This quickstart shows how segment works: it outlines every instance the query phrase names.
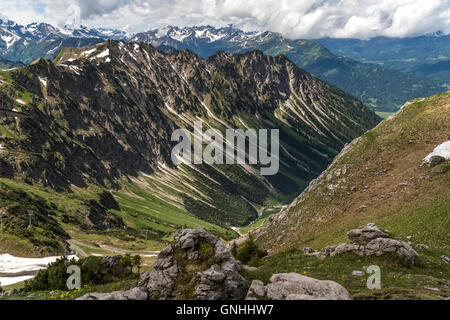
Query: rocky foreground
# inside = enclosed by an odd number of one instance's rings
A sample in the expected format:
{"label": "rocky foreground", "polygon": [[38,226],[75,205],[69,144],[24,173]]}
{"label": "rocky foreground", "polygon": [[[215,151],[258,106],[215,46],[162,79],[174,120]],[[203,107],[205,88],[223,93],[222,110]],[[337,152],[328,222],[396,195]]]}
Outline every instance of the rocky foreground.
{"label": "rocky foreground", "polygon": [[[226,300],[257,299],[292,300],[348,300],[352,298],[348,291],[339,284],[333,281],[315,279],[296,273],[286,273],[274,274],[267,285],[258,280],[254,280],[250,286],[241,274],[242,264],[234,258],[227,246],[216,237],[202,230],[196,229],[183,229],[175,237],[175,242],[164,248],[159,255],[151,272],[141,272],[141,280],[137,287],[130,290],[107,293],[89,293],[79,298],[79,300],[141,300],[174,299]],[[306,254],[314,255],[322,259],[352,251],[360,256],[392,254],[396,255],[407,263],[419,263],[419,256],[410,243],[397,239],[390,239],[388,232],[371,223],[349,232],[348,236],[351,243],[347,243],[326,247],[314,253],[309,247],[304,249]]]}
{"label": "rocky foreground", "polygon": [[[77,299],[82,300],[144,300],[177,299],[224,300],[257,300],[261,299],[280,300],[351,300],[352,297],[345,287],[333,281],[316,279],[294,272],[273,274],[267,285],[259,280],[253,280],[250,286],[241,274],[242,269],[258,269],[247,266],[242,266],[241,262],[235,259],[226,245],[217,238],[203,230],[195,229],[182,229],[175,237],[175,242],[164,248],[159,255],[151,272],[141,272],[141,279],[137,287],[126,291],[118,291],[110,293],[89,293]],[[409,266],[421,264],[421,260],[415,249],[428,249],[423,245],[390,238],[389,233],[371,223],[348,232],[349,243],[344,243],[326,247],[318,251],[314,251],[310,248],[303,248],[304,254],[314,256],[321,259],[352,252],[361,257],[391,255]],[[446,257],[440,257],[445,261]]]}

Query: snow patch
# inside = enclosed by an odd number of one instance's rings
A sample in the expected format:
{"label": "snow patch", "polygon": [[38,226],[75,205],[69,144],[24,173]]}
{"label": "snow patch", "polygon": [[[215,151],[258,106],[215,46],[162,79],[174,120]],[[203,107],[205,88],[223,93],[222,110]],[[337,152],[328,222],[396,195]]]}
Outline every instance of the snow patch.
{"label": "snow patch", "polygon": [[47,79],[39,77],[39,81],[45,86],[47,86]]}
{"label": "snow patch", "polygon": [[429,163],[431,159],[431,157],[436,156],[440,156],[444,158],[446,159],[444,160],[449,160],[450,158],[450,140],[447,141],[442,143],[436,147],[434,149],[431,153],[426,156],[423,160],[424,163]]}
{"label": "snow patch", "polygon": [[[3,286],[12,284],[20,282],[35,277],[32,275],[22,275],[25,273],[36,273],[40,270],[46,268],[48,264],[53,262],[60,258],[59,256],[48,257],[42,258],[27,258],[15,257],[9,254],[0,254],[0,274],[9,275],[0,277],[0,282]],[[78,261],[78,258],[74,255],[68,256],[69,261],[73,258]]]}
{"label": "snow patch", "polygon": [[95,58],[91,58],[91,60],[96,59],[103,58],[109,56],[109,50],[108,48],[106,49],[102,52],[94,57]]}
{"label": "snow patch", "polygon": [[96,49],[96,48],[89,50],[82,52],[81,56],[82,55],[84,56],[88,56],[90,55],[97,50]]}

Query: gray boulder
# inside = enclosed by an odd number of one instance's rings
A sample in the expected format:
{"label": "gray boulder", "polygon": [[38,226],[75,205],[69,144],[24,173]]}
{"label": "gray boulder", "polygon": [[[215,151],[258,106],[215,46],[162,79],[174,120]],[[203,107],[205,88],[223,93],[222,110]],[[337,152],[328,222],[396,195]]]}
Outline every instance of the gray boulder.
{"label": "gray boulder", "polygon": [[378,238],[368,243],[362,250],[361,255],[366,256],[372,256],[370,255],[380,256],[387,253],[393,253],[410,263],[413,264],[419,260],[419,256],[417,252],[413,248],[410,244],[404,241],[395,239]]}
{"label": "gray boulder", "polygon": [[265,299],[278,300],[351,300],[352,298],[347,290],[336,282],[325,280],[319,280],[296,273],[281,273],[272,276],[268,285],[264,286],[262,282],[258,280],[254,280],[248,292],[247,300]]}
{"label": "gray boulder", "polygon": [[443,157],[438,155],[434,155],[429,159],[428,164],[429,167],[433,167],[441,163],[446,161],[447,160]]}
{"label": "gray boulder", "polygon": [[263,298],[267,296],[267,290],[262,281],[258,280],[253,280],[247,294],[246,300],[256,300],[259,298]]}
{"label": "gray boulder", "polygon": [[356,229],[352,230],[347,233],[348,239],[349,237],[350,242],[366,242],[379,238],[387,238],[389,237],[388,233],[377,226],[373,223],[369,223],[365,226],[362,226]]}
{"label": "gray boulder", "polygon": [[172,293],[178,273],[178,267],[173,256],[174,254],[174,249],[173,245],[168,245],[162,250],[158,256],[158,258],[153,265],[152,272],[141,273],[141,280],[137,286],[143,288],[149,292],[149,299],[156,299],[162,296],[168,296]]}
{"label": "gray boulder", "polygon": [[343,243],[343,244],[326,247],[321,250],[319,256],[323,258],[330,256],[331,257],[339,255],[348,252],[353,252],[360,256],[379,256],[390,253],[395,254],[400,258],[409,263],[413,264],[419,261],[419,256],[418,254],[409,243],[401,240],[384,238],[378,238],[371,241],[366,245],[360,245]]}
{"label": "gray boulder", "polygon": [[147,291],[137,287],[126,291],[118,291],[107,293],[89,293],[78,298],[75,300],[147,300],[148,296]]}
{"label": "gray boulder", "polygon": [[181,294],[176,291],[176,283],[180,275],[186,276],[186,270],[188,265],[197,265],[204,262],[200,261],[204,253],[202,247],[206,246],[212,249],[210,260],[212,261],[211,265],[204,266],[203,270],[196,273],[194,281],[194,290],[196,298],[204,300],[231,299],[243,299],[248,291],[248,284],[244,278],[240,275],[241,267],[240,262],[236,261],[229,250],[219,239],[203,230],[195,229],[183,229],[176,234],[175,239],[175,243],[169,245],[161,251],[155,263],[151,272],[141,274],[141,280],[138,286],[146,290],[149,295],[149,299],[159,299],[165,296],[170,297],[175,297]]}
{"label": "gray boulder", "polygon": [[122,261],[122,256],[120,255],[116,255],[114,256],[105,256],[100,258],[100,265],[104,267],[107,271],[108,273],[117,278],[122,278],[133,273],[129,266],[125,266],[121,263]]}

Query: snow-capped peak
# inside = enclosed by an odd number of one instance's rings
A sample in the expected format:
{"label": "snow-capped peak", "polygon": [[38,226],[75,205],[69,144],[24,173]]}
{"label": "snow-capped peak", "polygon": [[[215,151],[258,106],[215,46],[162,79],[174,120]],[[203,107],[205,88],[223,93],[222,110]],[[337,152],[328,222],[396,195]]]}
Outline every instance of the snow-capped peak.
{"label": "snow-capped peak", "polygon": [[[157,45],[164,44],[168,41],[175,41],[182,42],[200,40],[210,43],[221,40],[234,41],[256,40],[263,33],[259,32],[245,32],[239,29],[234,29],[231,24],[227,27],[217,28],[207,25],[205,26],[199,26],[179,28],[172,26],[168,26],[137,34],[130,40],[135,41],[146,41]],[[266,33],[266,38],[274,34],[272,33]]]}

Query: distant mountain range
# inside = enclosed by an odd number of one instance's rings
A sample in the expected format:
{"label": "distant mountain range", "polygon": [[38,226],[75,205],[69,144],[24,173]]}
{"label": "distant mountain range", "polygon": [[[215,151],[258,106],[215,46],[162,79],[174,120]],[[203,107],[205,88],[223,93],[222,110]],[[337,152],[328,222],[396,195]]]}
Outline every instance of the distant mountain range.
{"label": "distant mountain range", "polygon": [[306,40],[290,40],[270,31],[262,32],[246,32],[232,27],[218,28],[203,26],[181,28],[170,26],[132,35],[122,31],[101,29],[91,29],[84,27],[75,30],[54,27],[45,23],[21,26],[13,22],[0,20],[0,56],[11,61],[21,61],[27,64],[40,57],[52,59],[62,47],[79,47],[97,44],[109,39],[149,43],[161,50],[166,51],[190,49],[202,57],[208,57],[219,51],[238,53],[258,49],[271,56],[283,54],[300,67],[311,73],[320,79],[338,87],[360,99],[364,103],[378,111],[395,111],[406,101],[417,97],[428,96],[435,93],[446,91],[447,87],[435,77],[430,80],[418,71],[416,76],[395,70],[390,70],[373,63],[363,63],[344,57],[335,55],[321,44]]}
{"label": "distant mountain range", "polygon": [[80,29],[58,28],[46,23],[32,23],[26,26],[20,25],[12,21],[0,19],[0,56],[5,59],[12,61],[19,61],[28,64],[39,58],[52,59],[62,47],[79,47],[101,43],[108,39],[127,39],[128,34],[122,31],[102,29],[91,29],[82,26]]}
{"label": "distant mountain range", "polygon": [[327,38],[315,40],[336,54],[358,60],[359,61],[378,64],[388,68],[411,73],[450,84],[450,35],[439,32],[410,38],[398,38],[376,37],[369,40],[349,39],[333,39]]}
{"label": "distant mountain range", "polygon": [[180,28],[172,26],[137,34],[130,40],[150,43],[159,49],[167,51],[189,49],[204,57],[208,56],[220,50],[228,52],[239,53],[254,49],[260,49],[266,54],[274,56],[281,54],[286,56],[300,67],[321,79],[342,89],[360,99],[367,105],[379,111],[395,111],[405,102],[413,98],[426,96],[447,90],[447,86],[443,86],[439,81],[426,79],[422,75],[416,76],[382,67],[376,64],[364,63],[334,54],[319,43],[307,40],[289,40],[274,32],[245,32],[231,27],[218,29],[211,26],[191,27]]}

